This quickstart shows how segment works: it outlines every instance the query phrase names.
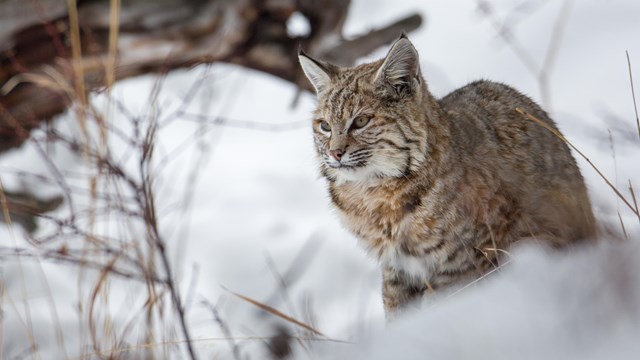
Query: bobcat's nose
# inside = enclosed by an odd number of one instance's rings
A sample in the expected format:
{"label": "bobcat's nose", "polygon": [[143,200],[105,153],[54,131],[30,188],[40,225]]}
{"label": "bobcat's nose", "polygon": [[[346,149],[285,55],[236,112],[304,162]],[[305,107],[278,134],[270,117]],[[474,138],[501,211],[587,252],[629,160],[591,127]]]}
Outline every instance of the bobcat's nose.
{"label": "bobcat's nose", "polygon": [[340,149],[334,149],[336,150],[331,150],[329,151],[330,155],[338,161],[340,161],[342,156],[344,155],[344,150]]}

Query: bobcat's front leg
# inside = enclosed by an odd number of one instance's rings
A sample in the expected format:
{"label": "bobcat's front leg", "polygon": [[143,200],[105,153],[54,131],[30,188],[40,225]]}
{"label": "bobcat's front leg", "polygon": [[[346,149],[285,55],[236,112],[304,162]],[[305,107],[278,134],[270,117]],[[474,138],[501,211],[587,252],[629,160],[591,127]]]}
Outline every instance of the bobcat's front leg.
{"label": "bobcat's front leg", "polygon": [[386,266],[383,271],[383,302],[387,319],[391,319],[405,308],[407,304],[415,300],[423,294],[425,290],[425,287],[413,285],[410,281],[404,274]]}

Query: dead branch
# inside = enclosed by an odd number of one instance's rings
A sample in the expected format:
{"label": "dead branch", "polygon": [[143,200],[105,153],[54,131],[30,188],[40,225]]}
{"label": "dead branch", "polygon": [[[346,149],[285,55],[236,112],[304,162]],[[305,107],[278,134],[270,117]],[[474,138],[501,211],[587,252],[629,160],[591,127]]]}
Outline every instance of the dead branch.
{"label": "dead branch", "polygon": [[[28,138],[31,130],[64,110],[74,102],[86,98],[85,93],[107,87],[114,81],[153,72],[166,72],[179,68],[220,61],[239,65],[273,75],[307,90],[312,89],[297,67],[297,51],[301,45],[312,55],[320,56],[342,65],[352,65],[355,60],[392,41],[402,32],[413,31],[421,25],[421,15],[414,14],[389,25],[351,39],[345,39],[342,32],[350,0],[317,1],[307,0],[252,1],[248,0],[217,0],[187,1],[171,0],[122,2],[116,22],[111,14],[112,8],[110,2],[77,1],[77,24],[64,6],[53,0],[37,0],[26,3],[21,0],[0,1],[0,22],[7,22],[0,29],[0,152],[19,145]],[[308,35],[301,37],[287,34],[287,21],[296,11],[306,17],[311,29]],[[118,32],[109,31],[117,23]]]}

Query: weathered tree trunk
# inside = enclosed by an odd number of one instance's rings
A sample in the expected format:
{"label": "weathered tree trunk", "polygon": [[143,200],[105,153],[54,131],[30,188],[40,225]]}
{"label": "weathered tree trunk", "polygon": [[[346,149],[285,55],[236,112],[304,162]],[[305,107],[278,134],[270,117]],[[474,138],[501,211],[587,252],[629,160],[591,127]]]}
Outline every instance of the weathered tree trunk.
{"label": "weathered tree trunk", "polygon": [[[350,1],[346,0],[131,0],[92,1],[30,0],[0,0],[0,153],[21,144],[29,135],[30,130],[63,111],[74,102],[85,102],[88,91],[110,86],[114,81],[151,72],[166,72],[177,68],[218,61],[237,64],[271,74],[306,89],[311,86],[300,73],[296,56],[300,45],[311,55],[323,57],[341,65],[351,65],[358,58],[394,40],[402,32],[412,31],[421,25],[421,17],[416,14],[351,40],[343,39],[342,31]],[[296,11],[310,22],[310,34],[300,37],[287,34],[287,21]]]}

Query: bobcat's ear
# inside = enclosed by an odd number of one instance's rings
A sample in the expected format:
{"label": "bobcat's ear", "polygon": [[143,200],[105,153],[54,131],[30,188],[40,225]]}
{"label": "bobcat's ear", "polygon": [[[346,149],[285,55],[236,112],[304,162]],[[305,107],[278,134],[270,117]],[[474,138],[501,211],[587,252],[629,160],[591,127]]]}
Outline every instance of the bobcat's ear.
{"label": "bobcat's ear", "polygon": [[376,74],[375,83],[384,82],[393,87],[398,95],[404,91],[412,92],[414,81],[420,82],[420,76],[419,59],[418,54],[415,48],[404,33],[392,46],[390,50]]}
{"label": "bobcat's ear", "polygon": [[330,84],[334,75],[337,71],[337,68],[333,65],[321,62],[310,57],[300,50],[298,57],[301,66],[305,74],[315,89],[318,95],[324,91]]}

